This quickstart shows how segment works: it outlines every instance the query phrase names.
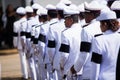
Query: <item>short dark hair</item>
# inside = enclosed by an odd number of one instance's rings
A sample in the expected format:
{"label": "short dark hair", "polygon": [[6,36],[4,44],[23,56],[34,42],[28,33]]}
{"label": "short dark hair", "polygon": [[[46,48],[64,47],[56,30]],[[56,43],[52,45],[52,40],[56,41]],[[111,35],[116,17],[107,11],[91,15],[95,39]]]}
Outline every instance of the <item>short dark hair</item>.
{"label": "short dark hair", "polygon": [[84,12],[80,12],[79,15],[83,20],[84,18]]}
{"label": "short dark hair", "polygon": [[64,18],[64,14],[63,10],[58,10],[58,13],[61,18]]}
{"label": "short dark hair", "polygon": [[74,23],[77,23],[78,21],[78,14],[73,14],[75,15],[71,15],[71,19],[72,18]]}
{"label": "short dark hair", "polygon": [[48,10],[48,13],[47,14],[52,18],[56,18],[57,16],[57,10]]}
{"label": "short dark hair", "polygon": [[115,19],[112,19],[108,20],[103,20],[99,22],[104,23],[108,24],[107,25],[106,27],[114,32],[115,30],[116,32],[119,28],[118,24],[119,22]]}
{"label": "short dark hair", "polygon": [[120,10],[114,10],[116,14],[117,18],[120,18]]}
{"label": "short dark hair", "polygon": [[38,9],[33,9],[33,11],[36,15]]}
{"label": "short dark hair", "polygon": [[47,15],[41,15],[41,18],[45,20],[46,22],[47,20]]}
{"label": "short dark hair", "polygon": [[107,6],[110,7],[111,7],[112,3],[116,0],[110,0],[107,2]]}

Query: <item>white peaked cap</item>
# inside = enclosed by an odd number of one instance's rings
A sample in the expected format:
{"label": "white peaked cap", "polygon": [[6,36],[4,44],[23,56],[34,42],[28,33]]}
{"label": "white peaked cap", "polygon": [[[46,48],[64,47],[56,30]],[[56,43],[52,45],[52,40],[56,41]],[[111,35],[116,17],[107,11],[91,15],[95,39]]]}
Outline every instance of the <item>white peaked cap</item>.
{"label": "white peaked cap", "polygon": [[41,16],[42,15],[47,15],[47,9],[43,8],[42,9],[38,9],[37,11],[37,15]]}
{"label": "white peaked cap", "polygon": [[71,15],[75,14],[79,14],[79,11],[76,5],[72,5],[70,6],[65,8],[64,10],[64,14]]}
{"label": "white peaked cap", "polygon": [[114,10],[120,10],[120,0],[116,1],[115,0],[111,6],[111,9]]}
{"label": "white peaked cap", "polygon": [[78,10],[81,12],[85,12],[84,3],[83,3],[78,6]]}
{"label": "white peaked cap", "polygon": [[56,6],[52,5],[53,4],[48,4],[46,7],[47,10],[56,10]]}
{"label": "white peaked cap", "polygon": [[17,14],[26,14],[25,8],[21,7],[18,7],[16,11]]}
{"label": "white peaked cap", "polygon": [[107,5],[107,1],[105,0],[94,0],[96,1],[100,4],[103,5]]}
{"label": "white peaked cap", "polygon": [[66,5],[62,3],[58,3],[56,6],[56,9],[59,10],[64,10],[64,8]]}
{"label": "white peaked cap", "polygon": [[26,12],[28,12],[32,13],[33,12],[33,8],[30,6],[26,6],[25,8]]}
{"label": "white peaked cap", "polygon": [[101,10],[102,8],[100,4],[101,3],[99,3],[95,0],[91,1],[89,4],[86,2],[84,3],[85,9],[94,11],[95,10]]}
{"label": "white peaked cap", "polygon": [[114,11],[110,10],[106,11],[107,10],[102,10],[100,16],[99,16],[95,19],[99,21],[103,20],[116,19],[117,19],[116,14]]}
{"label": "white peaked cap", "polygon": [[33,9],[38,9],[42,7],[42,6],[37,3],[34,3],[32,6]]}
{"label": "white peaked cap", "polygon": [[36,13],[37,13],[37,15],[41,16],[42,9],[38,9]]}
{"label": "white peaked cap", "polygon": [[73,3],[69,0],[61,0],[60,3],[67,4],[71,4]]}

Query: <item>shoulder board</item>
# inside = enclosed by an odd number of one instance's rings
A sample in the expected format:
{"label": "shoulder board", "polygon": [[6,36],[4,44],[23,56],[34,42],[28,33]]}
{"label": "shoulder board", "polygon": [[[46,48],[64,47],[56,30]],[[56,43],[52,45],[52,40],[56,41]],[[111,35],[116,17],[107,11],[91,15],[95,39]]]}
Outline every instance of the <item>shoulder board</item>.
{"label": "shoulder board", "polygon": [[86,27],[90,24],[85,24],[87,25],[83,25],[82,28]]}
{"label": "shoulder board", "polygon": [[52,25],[57,23],[59,22],[55,22],[53,23],[49,24]]}
{"label": "shoulder board", "polygon": [[98,34],[94,35],[94,37],[97,37],[102,35],[104,34]]}
{"label": "shoulder board", "polygon": [[27,21],[28,21],[32,19],[28,18]]}
{"label": "shoulder board", "polygon": [[120,32],[118,32],[119,33],[120,35]]}
{"label": "shoulder board", "polygon": [[24,21],[19,24],[21,24],[27,21]]}
{"label": "shoulder board", "polygon": [[67,30],[67,29],[67,28],[62,31],[63,32]]}
{"label": "shoulder board", "polygon": [[41,25],[36,25],[35,28],[42,26],[44,24],[39,24]]}
{"label": "shoulder board", "polygon": [[34,25],[31,26],[34,27],[38,25],[36,24]]}
{"label": "shoulder board", "polygon": [[47,24],[49,22],[45,22],[41,25]]}

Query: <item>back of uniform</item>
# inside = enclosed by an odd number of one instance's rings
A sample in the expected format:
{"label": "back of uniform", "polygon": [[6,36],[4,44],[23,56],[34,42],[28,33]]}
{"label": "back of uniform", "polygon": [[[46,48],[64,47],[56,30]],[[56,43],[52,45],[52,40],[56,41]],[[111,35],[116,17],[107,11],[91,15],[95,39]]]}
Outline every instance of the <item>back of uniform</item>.
{"label": "back of uniform", "polygon": [[20,15],[21,15],[20,19],[14,23],[14,30],[16,31],[17,29],[17,37],[18,35],[17,40],[17,48],[20,56],[20,60],[21,64],[22,75],[24,79],[28,79],[28,74],[27,65],[26,56],[24,48],[25,44],[24,47],[21,40],[22,40],[23,33],[21,28],[23,27],[21,24],[21,23],[26,21],[25,13],[26,14],[24,7],[23,9],[23,7],[19,7],[16,11],[20,17]]}
{"label": "back of uniform", "polygon": [[[101,7],[97,1],[93,0],[94,1],[90,1],[92,2],[88,4],[86,2],[85,5],[85,19],[86,23],[90,24],[86,26],[82,29],[81,36],[81,40],[80,49],[81,55],[80,53],[79,58],[76,63],[74,67],[75,67],[76,71],[80,71],[82,68],[83,66],[83,70],[82,79],[90,79],[91,77],[90,73],[91,74],[92,74],[91,69],[91,60],[90,62],[91,57],[92,43],[91,43],[94,38],[95,35],[97,34],[101,34],[102,32],[100,26],[100,22],[98,21],[96,21],[96,16],[97,18],[99,13],[100,14]],[[94,17],[90,15],[95,14]],[[94,4],[97,4],[95,7]],[[91,16],[91,18],[88,17]]]}
{"label": "back of uniform", "polygon": [[45,61],[43,62],[47,64],[48,62],[49,64],[49,60],[47,60],[48,58],[47,59],[46,49],[48,37],[49,26],[49,22],[47,21],[41,25],[40,28],[40,32],[38,42],[40,51],[41,59]]}
{"label": "back of uniform", "polygon": [[[47,51],[48,49],[47,53],[48,52],[51,63],[53,61],[54,53],[55,55],[55,50],[57,42],[57,39],[59,39],[55,32],[56,29],[55,29],[58,25],[57,26],[58,21],[57,17],[56,19],[52,19],[50,22],[50,25],[48,35],[48,46]],[[57,38],[56,39],[56,37],[57,37]]]}
{"label": "back of uniform", "polygon": [[[56,56],[55,55],[59,54],[59,50],[61,43],[61,34],[64,29],[65,29],[65,25],[62,23],[58,22],[56,25],[56,26],[51,27],[51,28],[53,31],[55,35],[55,41],[56,45],[55,50],[56,48],[55,53],[53,59],[54,65],[53,63],[53,68],[58,69],[59,71],[60,67],[58,67],[59,65],[59,61],[60,57],[59,59],[60,56],[56,59],[55,60]],[[55,62],[54,63],[54,61],[55,61]],[[58,64],[57,65],[57,63],[58,63]]]}
{"label": "back of uniform", "polygon": [[93,80],[120,80],[115,78],[117,77],[118,79],[119,71],[119,66],[118,64],[119,56],[118,56],[120,52],[119,49],[120,51],[120,43],[119,38],[120,40],[120,34],[118,32],[114,32],[114,33],[109,30],[109,34],[104,35],[96,37],[96,38],[93,43],[93,49],[92,60],[91,58],[92,62],[96,63],[95,64],[94,71],[95,74],[92,75],[94,75],[93,78],[94,76]]}
{"label": "back of uniform", "polygon": [[25,52],[26,52],[26,31],[27,25],[27,21],[26,16],[23,21],[21,21],[20,25],[21,25],[20,29],[21,41],[23,47]]}
{"label": "back of uniform", "polygon": [[[81,36],[81,45],[80,49],[81,53],[79,56],[80,57],[77,61],[75,65],[76,71],[80,71],[80,70],[83,66],[83,72],[82,77],[85,78],[90,78],[90,74],[92,74],[91,71],[91,65],[90,61],[91,57],[91,53],[92,47],[91,49],[92,45],[92,40],[93,40],[95,35],[98,34],[102,34],[102,32],[100,28],[100,22],[98,21],[96,21],[92,23],[82,29]],[[87,55],[87,58],[85,58],[85,55]]]}
{"label": "back of uniform", "polygon": [[16,47],[17,49],[18,45],[18,41],[17,43],[18,39],[18,34],[20,26],[19,21],[15,21],[13,25],[14,25],[13,30],[14,33],[13,36],[14,34],[13,39],[13,43],[14,47]]}
{"label": "back of uniform", "polygon": [[[77,59],[80,52],[79,51],[80,45],[77,44],[80,44],[81,40],[80,36],[81,38],[80,33],[81,35],[81,30],[82,30],[80,25],[77,23],[75,24],[73,24],[72,27],[64,31],[62,37],[62,42],[61,40],[62,43],[60,48],[61,56],[61,67],[65,68],[64,69],[64,74],[67,74],[72,66],[73,66]],[[66,50],[64,50],[64,48],[66,45]]]}

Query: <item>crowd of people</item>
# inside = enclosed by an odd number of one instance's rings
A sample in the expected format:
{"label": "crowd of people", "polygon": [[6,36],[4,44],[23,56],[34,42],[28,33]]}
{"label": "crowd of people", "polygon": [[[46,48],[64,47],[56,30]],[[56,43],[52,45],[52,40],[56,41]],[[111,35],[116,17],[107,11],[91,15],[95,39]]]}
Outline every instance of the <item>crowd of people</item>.
{"label": "crowd of people", "polygon": [[7,8],[6,9],[4,13],[1,6],[0,9],[0,49],[7,48],[13,48],[13,24],[17,19],[17,18],[15,10],[11,4],[8,4]]}
{"label": "crowd of people", "polygon": [[[120,53],[120,28],[119,30],[120,24],[119,16],[120,12],[120,1],[118,0],[114,1],[99,0],[93,0],[89,3],[85,2],[81,4],[78,6],[74,4],[69,0],[60,0],[60,2],[55,6],[51,4],[49,4],[45,7],[42,6],[36,3],[30,6],[22,7],[18,7],[16,10],[17,18],[18,20],[13,23],[13,40],[14,48],[15,46],[18,50],[20,57],[21,64],[21,68],[23,79],[27,80],[27,79],[31,78],[31,80],[120,80],[120,75],[119,77],[120,71],[119,57]],[[6,16],[8,20],[11,17],[10,21],[15,20],[13,19],[15,18],[10,16],[11,15],[15,13],[12,13]],[[10,30],[6,32],[8,32],[10,36]],[[11,27],[12,26],[12,22],[7,23],[11,23]],[[8,39],[8,43],[9,41],[11,39]]]}

